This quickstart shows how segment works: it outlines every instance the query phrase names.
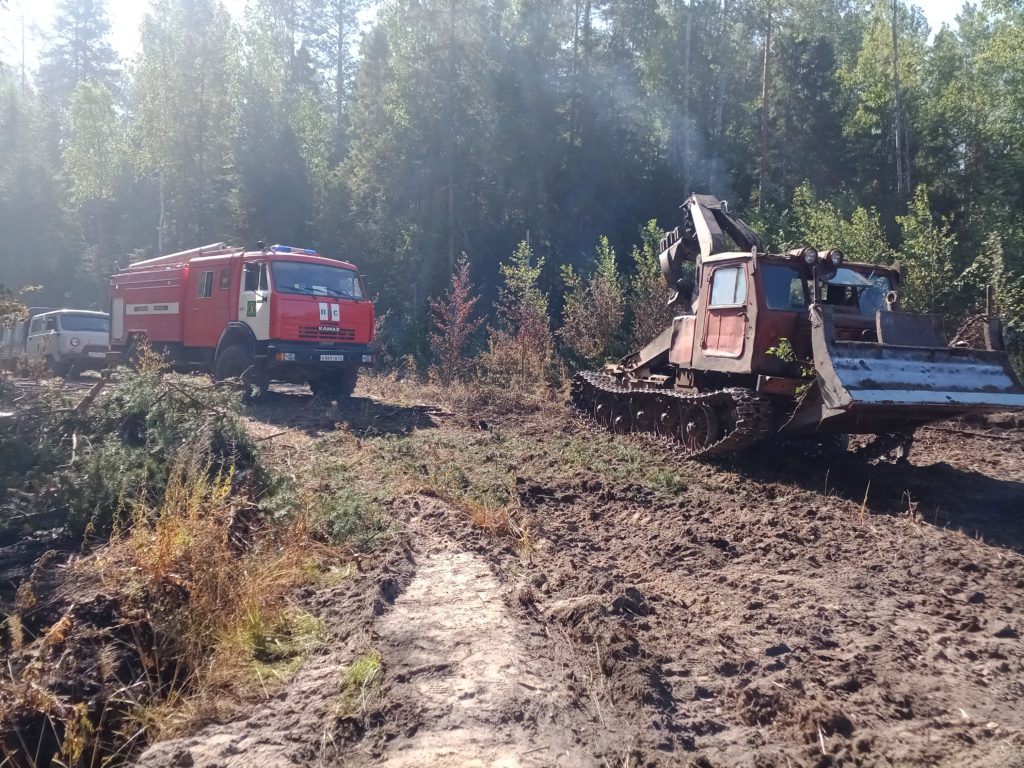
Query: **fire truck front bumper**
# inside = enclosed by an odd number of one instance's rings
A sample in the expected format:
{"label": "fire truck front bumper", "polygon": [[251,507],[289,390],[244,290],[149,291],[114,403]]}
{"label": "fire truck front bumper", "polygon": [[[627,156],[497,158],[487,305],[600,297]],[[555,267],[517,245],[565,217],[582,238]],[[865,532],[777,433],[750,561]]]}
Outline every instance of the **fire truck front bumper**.
{"label": "fire truck front bumper", "polygon": [[266,361],[271,367],[294,368],[366,367],[375,364],[374,356],[367,344],[340,344],[326,345],[313,343],[291,342],[274,342],[266,347]]}

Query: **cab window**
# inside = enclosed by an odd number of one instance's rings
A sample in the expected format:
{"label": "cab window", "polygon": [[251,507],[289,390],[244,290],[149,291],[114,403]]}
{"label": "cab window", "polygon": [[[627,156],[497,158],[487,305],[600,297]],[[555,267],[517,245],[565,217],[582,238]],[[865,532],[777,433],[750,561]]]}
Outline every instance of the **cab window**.
{"label": "cab window", "polygon": [[806,309],[808,305],[807,287],[806,282],[796,269],[783,265],[765,265],[761,272],[765,295],[768,308],[774,310],[799,310]]}
{"label": "cab window", "polygon": [[243,291],[265,291],[269,290],[269,286],[266,263],[261,261],[260,263],[249,263],[245,265]]}
{"label": "cab window", "polygon": [[46,327],[45,325],[47,331],[54,331],[58,330],[58,322],[56,316],[51,316],[46,319]]}
{"label": "cab window", "polygon": [[207,298],[211,297],[213,293],[214,275],[214,271],[205,271],[200,273],[197,283],[197,298]]}
{"label": "cab window", "polygon": [[744,304],[746,300],[747,287],[743,267],[740,265],[727,267],[721,267],[715,270],[712,276],[711,298],[709,306],[713,307],[722,306],[731,306]]}

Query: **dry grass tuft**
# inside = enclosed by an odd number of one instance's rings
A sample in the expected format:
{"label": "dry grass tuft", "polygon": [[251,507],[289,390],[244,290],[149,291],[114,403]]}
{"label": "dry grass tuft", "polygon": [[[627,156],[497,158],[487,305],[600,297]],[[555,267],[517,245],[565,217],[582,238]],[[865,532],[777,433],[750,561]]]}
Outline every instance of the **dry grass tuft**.
{"label": "dry grass tuft", "polygon": [[233,699],[287,678],[293,663],[319,642],[324,632],[319,621],[300,610],[291,599],[296,588],[311,581],[311,574],[323,570],[338,555],[313,540],[302,516],[284,525],[264,526],[251,502],[232,496],[232,473],[212,476],[201,462],[192,461],[174,468],[161,509],[152,523],[146,510],[139,510],[127,536],[114,541],[94,562],[99,574],[124,573],[120,592],[144,595],[154,628],[166,630],[171,644],[162,651],[174,655],[174,665],[184,676],[172,682],[170,699],[188,696],[198,708],[223,695]]}
{"label": "dry grass tuft", "polygon": [[[290,679],[308,653],[324,642],[323,622],[302,609],[292,598],[297,588],[315,581],[342,559],[338,551],[316,541],[303,514],[277,524],[268,523],[250,499],[238,491],[233,470],[212,473],[209,463],[196,456],[172,467],[162,502],[155,510],[139,505],[132,511],[131,524],[94,555],[73,561],[63,578],[74,596],[69,610],[22,650],[20,660],[0,683],[0,765],[29,766],[48,764],[91,765],[126,759],[144,742],[185,732],[200,719],[229,711],[238,701],[257,695],[267,696]],[[68,681],[63,676],[64,659],[80,655],[97,660],[87,675],[96,692],[95,703],[74,706],[50,692]],[[107,619],[83,609],[99,604],[114,606]]]}
{"label": "dry grass tuft", "polygon": [[467,497],[459,499],[448,499],[463,509],[474,524],[486,533],[510,540],[520,557],[527,558],[532,551],[533,541],[530,520],[522,515],[520,509],[509,505],[493,506],[481,503]]}

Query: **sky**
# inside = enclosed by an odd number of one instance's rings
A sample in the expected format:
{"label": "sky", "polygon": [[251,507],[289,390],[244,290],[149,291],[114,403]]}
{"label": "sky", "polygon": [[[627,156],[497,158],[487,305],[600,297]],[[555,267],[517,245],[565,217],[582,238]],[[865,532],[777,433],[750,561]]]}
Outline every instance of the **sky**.
{"label": "sky", "polygon": [[[58,0],[8,0],[8,11],[0,11],[0,61],[14,67],[20,67],[22,55],[22,21],[24,20],[24,48],[27,69],[34,70],[39,52],[47,47],[47,33],[53,21]],[[138,50],[140,22],[150,4],[146,0],[107,0],[108,16],[111,22],[111,41],[116,51],[125,59],[131,59]],[[914,4],[923,9],[933,31],[937,31],[943,22],[952,25],[963,4],[963,0],[915,0]],[[246,0],[222,0],[230,12],[239,20],[242,16]]]}

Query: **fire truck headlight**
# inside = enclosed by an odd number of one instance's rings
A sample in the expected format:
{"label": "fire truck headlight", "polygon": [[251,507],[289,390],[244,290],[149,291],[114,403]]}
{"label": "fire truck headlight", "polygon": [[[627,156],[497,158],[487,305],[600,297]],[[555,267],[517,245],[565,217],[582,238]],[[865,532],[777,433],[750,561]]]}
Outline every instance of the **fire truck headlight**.
{"label": "fire truck headlight", "polygon": [[280,361],[290,362],[295,360],[295,353],[289,352],[277,352],[277,359]]}
{"label": "fire truck headlight", "polygon": [[70,340],[70,345],[73,347],[78,347],[80,344],[80,340],[76,337],[75,337]]}
{"label": "fire truck headlight", "polygon": [[372,363],[373,361],[373,356],[369,354],[366,354],[362,356],[362,362],[365,363]]}

